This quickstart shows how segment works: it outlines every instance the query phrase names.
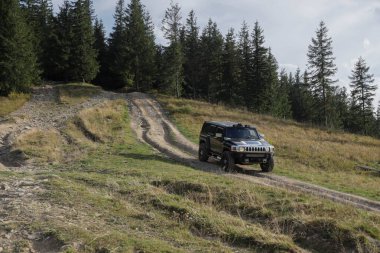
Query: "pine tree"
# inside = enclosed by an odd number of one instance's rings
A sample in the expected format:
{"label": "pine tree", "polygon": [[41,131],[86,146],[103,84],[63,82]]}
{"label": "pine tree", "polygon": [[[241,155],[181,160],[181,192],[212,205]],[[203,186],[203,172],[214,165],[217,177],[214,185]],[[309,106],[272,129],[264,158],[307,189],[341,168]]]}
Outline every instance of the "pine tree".
{"label": "pine tree", "polygon": [[105,35],[105,31],[104,26],[102,20],[95,19],[94,30],[94,35],[95,39],[94,46],[97,52],[97,57],[96,59],[99,65],[99,71],[94,81],[94,83],[98,84],[99,85],[105,86],[108,80],[108,76],[109,76],[108,72],[107,57],[108,51]]}
{"label": "pine tree", "polygon": [[277,61],[272,53],[270,47],[268,50],[267,60],[267,64],[268,68],[266,75],[266,79],[265,81],[267,85],[263,95],[265,98],[265,100],[261,106],[263,112],[266,113],[271,113],[272,109],[272,106],[277,98],[273,96],[276,94],[276,89],[278,86],[278,65]]}
{"label": "pine tree", "polygon": [[224,44],[223,53],[223,68],[222,85],[220,93],[220,100],[228,104],[236,104],[240,99],[238,94],[238,90],[240,78],[240,74],[239,59],[236,41],[234,31],[231,27],[226,36],[226,39]]}
{"label": "pine tree", "polygon": [[30,29],[26,23],[18,1],[14,0],[2,0],[0,3],[0,82],[0,95],[7,95],[13,91],[27,91],[34,82],[38,80],[37,60],[32,41],[32,35]]}
{"label": "pine tree", "polygon": [[139,0],[131,0],[130,4],[128,5],[126,19],[127,38],[128,44],[127,44],[129,52],[128,55],[128,59],[130,62],[130,70],[133,75],[133,82],[134,86],[137,91],[150,89],[153,83],[155,68],[154,63],[155,51],[155,47],[153,26],[149,15]]}
{"label": "pine tree", "polygon": [[72,48],[70,54],[70,67],[69,71],[71,80],[84,82],[88,81],[92,81],[96,76],[99,69],[98,61],[96,61],[97,53],[94,47],[95,38],[92,23],[92,13],[93,13],[91,0],[77,0],[74,4],[72,12],[73,28],[73,35]]}
{"label": "pine tree", "polygon": [[70,71],[71,64],[70,59],[72,53],[73,33],[73,28],[72,7],[69,1],[65,0],[60,8],[59,12],[57,16],[53,21],[53,33],[50,39],[50,43],[48,49],[47,47],[47,52],[50,52],[50,57],[48,60],[48,67],[46,70],[46,74],[49,79],[57,81],[67,81],[71,80]]}
{"label": "pine tree", "polygon": [[189,14],[186,23],[184,37],[183,49],[185,61],[184,64],[184,83],[185,81],[184,91],[185,95],[186,95],[195,99],[195,98],[199,97],[200,90],[199,85],[200,77],[199,75],[200,71],[199,32],[199,28],[197,25],[197,21],[193,9]]}
{"label": "pine tree", "polygon": [[332,122],[334,118],[334,110],[332,103],[333,84],[335,83],[334,76],[337,71],[336,65],[334,63],[335,58],[333,57],[332,46],[332,39],[328,35],[328,30],[324,22],[322,20],[316,32],[316,38],[312,38],[312,43],[308,49],[308,72],[310,75],[310,82],[315,101],[314,109],[316,118],[314,120],[326,126],[333,126]]}
{"label": "pine tree", "polygon": [[352,101],[352,105],[351,109],[352,113],[358,117],[356,120],[359,124],[360,132],[368,135],[370,122],[373,118],[373,113],[374,109],[372,104],[374,99],[376,87],[374,83],[374,75],[368,73],[370,68],[366,64],[365,60],[360,56],[352,71],[352,75],[349,77],[351,81],[350,87],[352,88],[351,95]]}
{"label": "pine tree", "polygon": [[200,45],[201,49],[201,80],[202,90],[205,98],[210,102],[220,102],[221,98],[219,93],[222,85],[222,63],[223,41],[223,37],[217,27],[216,22],[215,24],[210,18],[208,24],[205,28],[202,33]]}
{"label": "pine tree", "polygon": [[240,61],[241,75],[241,81],[239,89],[239,94],[243,99],[244,102],[242,104],[248,108],[251,108],[252,99],[249,95],[248,91],[250,90],[252,81],[253,80],[252,73],[253,60],[252,57],[253,54],[250,40],[249,29],[246,23],[247,22],[243,22],[242,28],[241,28],[239,36],[239,40],[238,49]]}
{"label": "pine tree", "polygon": [[164,89],[170,94],[172,94],[179,98],[182,94],[183,86],[183,66],[184,58],[182,48],[180,41],[181,20],[182,18],[180,11],[181,10],[180,6],[176,3],[171,2],[170,7],[166,10],[164,18],[162,22],[162,30],[166,39],[169,40],[169,45],[165,51],[166,55],[165,60],[166,64],[165,69],[165,85]]}
{"label": "pine tree", "polygon": [[302,92],[301,73],[301,69],[297,68],[294,79],[294,83],[291,87],[290,94],[291,105],[292,105],[293,118],[297,120],[297,121],[301,121],[303,117]]}
{"label": "pine tree", "polygon": [[291,110],[291,106],[288,95],[289,79],[289,78],[284,69],[283,69],[280,74],[280,79],[279,81],[273,89],[273,93],[271,110],[271,114],[275,117],[281,118],[283,119],[287,119],[291,118],[292,113]]}
{"label": "pine tree", "polygon": [[255,24],[252,36],[252,51],[253,55],[252,82],[247,91],[247,95],[251,98],[250,108],[258,112],[261,112],[265,110],[265,102],[266,98],[263,96],[268,88],[265,78],[268,73],[267,58],[267,50],[264,46],[265,38],[264,40],[263,30],[257,21]]}
{"label": "pine tree", "polygon": [[115,22],[112,33],[110,34],[109,43],[108,59],[109,73],[112,78],[107,85],[108,88],[120,88],[126,86],[132,86],[133,82],[133,76],[131,74],[128,57],[129,55],[129,50],[127,42],[128,41],[127,36],[126,19],[125,4],[124,0],[119,0],[117,4],[114,16]]}
{"label": "pine tree", "polygon": [[33,37],[34,51],[36,52],[39,66],[42,72],[42,76],[45,78],[49,78],[51,51],[49,50],[52,42],[53,30],[53,6],[51,0],[22,0],[21,4],[27,19],[28,23],[32,29],[33,33]]}

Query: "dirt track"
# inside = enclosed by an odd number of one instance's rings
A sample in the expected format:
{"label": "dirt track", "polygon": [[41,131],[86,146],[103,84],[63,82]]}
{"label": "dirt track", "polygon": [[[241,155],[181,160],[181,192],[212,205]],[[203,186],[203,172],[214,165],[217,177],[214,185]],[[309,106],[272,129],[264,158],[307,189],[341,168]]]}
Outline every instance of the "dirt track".
{"label": "dirt track", "polygon": [[315,185],[310,184],[280,176],[258,172],[247,171],[237,174],[227,174],[221,171],[216,161],[211,158],[208,164],[198,161],[197,156],[198,147],[185,138],[169,120],[164,111],[156,100],[146,94],[140,93],[132,93],[127,95],[132,119],[131,121],[132,127],[140,140],[147,143],[166,155],[175,160],[195,168],[228,176],[245,180],[263,185],[284,188],[289,190],[307,193],[342,203],[348,204],[370,211],[380,212],[380,202],[369,200],[361,197],[332,190]]}

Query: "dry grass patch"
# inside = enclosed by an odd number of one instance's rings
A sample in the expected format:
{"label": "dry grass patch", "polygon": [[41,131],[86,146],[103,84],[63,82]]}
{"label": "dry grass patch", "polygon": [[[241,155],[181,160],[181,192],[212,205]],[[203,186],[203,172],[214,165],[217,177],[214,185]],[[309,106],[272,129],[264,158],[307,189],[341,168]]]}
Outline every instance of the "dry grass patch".
{"label": "dry grass patch", "polygon": [[97,86],[94,86],[90,84],[82,83],[71,83],[73,84],[68,84],[60,85],[58,89],[59,91],[59,101],[62,103],[70,105],[74,105],[82,103],[93,97],[97,95],[101,92],[101,88]]}
{"label": "dry grass patch", "polygon": [[30,96],[29,94],[16,93],[12,93],[7,97],[0,97],[0,117],[3,117],[14,111],[15,111],[21,107],[29,100]]}
{"label": "dry grass patch", "polygon": [[15,142],[14,149],[21,150],[27,157],[33,161],[40,163],[51,163],[56,164],[60,162],[64,159],[64,152],[65,142],[63,138],[58,131],[54,130],[45,130],[33,129],[19,136]]}
{"label": "dry grass patch", "polygon": [[380,177],[368,172],[360,172],[354,169],[358,165],[365,165],[380,168],[380,139],[334,131],[330,131],[291,121],[277,119],[269,116],[256,114],[243,110],[191,100],[179,99],[163,96],[158,96],[159,100],[170,113],[173,120],[181,131],[193,142],[197,143],[199,135],[203,122],[208,120],[241,122],[256,126],[276,148],[277,164],[274,172],[280,174],[318,184],[334,189],[357,194],[374,199],[380,200]]}
{"label": "dry grass patch", "polygon": [[123,128],[125,121],[125,114],[126,103],[122,100],[115,100],[106,102],[96,107],[83,110],[71,121],[68,124],[66,131],[77,144],[92,146],[97,143],[106,143],[119,144],[123,142],[125,137],[125,132]]}

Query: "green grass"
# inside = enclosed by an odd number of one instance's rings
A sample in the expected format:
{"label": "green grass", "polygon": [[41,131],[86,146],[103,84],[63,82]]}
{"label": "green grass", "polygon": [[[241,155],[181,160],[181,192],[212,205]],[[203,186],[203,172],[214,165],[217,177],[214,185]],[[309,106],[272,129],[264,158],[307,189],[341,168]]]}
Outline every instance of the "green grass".
{"label": "green grass", "polygon": [[[260,186],[199,171],[178,164],[153,152],[151,148],[136,141],[126,119],[122,134],[119,129],[113,131],[116,137],[124,135],[125,142],[117,144],[98,144],[94,150],[87,145],[88,155],[85,159],[66,165],[57,166],[54,172],[56,176],[47,183],[48,192],[42,197],[57,206],[73,207],[73,212],[65,212],[62,221],[50,220],[45,224],[38,224],[40,229],[53,229],[61,241],[74,242],[79,238],[90,250],[104,248],[118,252],[141,251],[147,252],[166,251],[172,252],[189,251],[231,252],[237,249],[243,251],[297,251],[298,247],[333,252],[346,248],[371,250],[367,237],[380,239],[380,235],[377,228],[380,223],[380,216],[309,196]],[[72,219],[73,215],[81,218],[70,225],[65,225],[65,221]]]}
{"label": "green grass", "polygon": [[62,103],[70,105],[74,105],[79,104],[84,102],[90,98],[95,96],[100,93],[101,89],[100,87],[85,83],[72,83],[68,84],[60,85],[58,86],[59,94],[59,101]]}
{"label": "green grass", "polygon": [[15,111],[21,107],[29,100],[30,96],[31,95],[26,94],[16,93],[12,93],[7,97],[0,97],[0,117],[3,117]]}
{"label": "green grass", "polygon": [[[274,188],[256,185],[248,182],[196,170],[177,163],[157,153],[150,147],[137,141],[129,126],[127,108],[124,102],[114,101],[80,113],[77,118],[87,123],[80,125],[76,124],[74,119],[67,124],[66,134],[71,137],[71,145],[67,151],[81,151],[81,156],[68,162],[51,166],[49,170],[37,173],[34,177],[44,181],[43,185],[47,190],[38,196],[39,205],[48,206],[41,216],[36,215],[32,222],[25,221],[2,228],[0,230],[21,227],[27,227],[29,231],[41,232],[46,240],[50,240],[53,253],[66,244],[66,252],[301,252],[301,248],[317,252],[342,252],[347,251],[378,252],[372,240],[380,240],[380,215],[307,195]],[[98,135],[99,139],[89,138],[89,133]],[[108,118],[109,124],[103,123]],[[100,131],[97,125],[102,126]]]}
{"label": "green grass", "polygon": [[234,121],[251,124],[258,127],[259,131],[265,134],[267,140],[276,147],[276,165],[274,173],[320,185],[336,190],[355,194],[375,200],[380,201],[380,178],[377,173],[357,171],[354,167],[358,165],[367,165],[380,169],[380,139],[350,134],[337,131],[331,131],[315,128],[292,121],[281,120],[268,116],[255,114],[247,111],[220,106],[192,100],[179,99],[163,96],[157,97],[169,113],[181,132],[193,142],[197,144],[200,130],[204,121],[209,120]]}

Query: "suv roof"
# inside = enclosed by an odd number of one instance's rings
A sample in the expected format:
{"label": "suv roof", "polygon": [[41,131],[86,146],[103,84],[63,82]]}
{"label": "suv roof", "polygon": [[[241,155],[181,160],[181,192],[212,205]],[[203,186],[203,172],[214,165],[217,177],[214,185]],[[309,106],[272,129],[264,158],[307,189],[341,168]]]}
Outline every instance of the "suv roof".
{"label": "suv roof", "polygon": [[[207,124],[211,124],[222,127],[232,127],[237,125],[241,125],[243,127],[247,126],[240,123],[234,122],[224,122],[208,121],[204,122]],[[256,127],[250,126],[251,128],[255,128]]]}

